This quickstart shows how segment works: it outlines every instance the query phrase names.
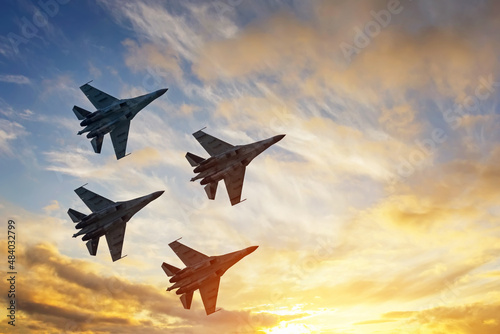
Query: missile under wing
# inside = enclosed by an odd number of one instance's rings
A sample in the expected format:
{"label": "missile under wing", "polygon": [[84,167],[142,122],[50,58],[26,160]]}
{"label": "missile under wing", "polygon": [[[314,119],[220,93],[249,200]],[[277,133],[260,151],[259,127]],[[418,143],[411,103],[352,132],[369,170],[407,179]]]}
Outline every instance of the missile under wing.
{"label": "missile under wing", "polygon": [[191,181],[201,179],[200,185],[205,185],[205,191],[209,199],[215,199],[218,182],[223,179],[232,205],[240,203],[246,168],[251,161],[257,156],[272,145],[281,140],[286,135],[278,135],[268,139],[245,145],[239,145],[235,146],[223,141],[200,130],[192,134],[209,154],[211,158],[205,159],[189,152],[186,154],[186,158],[192,167],[195,167],[193,172],[198,173]]}
{"label": "missile under wing", "polygon": [[185,309],[190,309],[194,291],[199,289],[207,316],[216,311],[216,305],[221,276],[231,267],[244,257],[256,250],[258,246],[253,246],[234,252],[218,256],[207,256],[177,241],[168,244],[186,266],[183,270],[164,262],[162,268],[166,275],[170,277],[169,282],[174,283],[167,291],[177,289],[176,294],[180,295],[180,299]]}
{"label": "missile under wing", "polygon": [[130,99],[118,99],[94,87],[88,83],[79,87],[96,109],[94,113],[77,106],[73,106],[73,111],[76,117],[81,121],[80,125],[84,127],[78,134],[88,133],[87,138],[91,139],[91,143],[93,148],[96,153],[100,153],[102,146],[104,135],[110,132],[110,135],[117,160],[123,158],[126,154],[126,150],[130,125],[131,120],[145,107],[157,98],[164,94],[169,89],[161,89],[157,91]]}
{"label": "missile under wing", "polygon": [[113,261],[118,261],[121,257],[125,232],[127,222],[139,211],[152,201],[162,195],[164,191],[159,191],[151,194],[127,201],[119,202],[114,202],[83,187],[75,188],[75,192],[93,213],[87,215],[70,208],[67,213],[75,224],[75,228],[80,230],[72,236],[75,237],[83,235],[82,240],[87,241],[86,245],[90,255],[95,256],[97,252],[100,237],[104,235],[106,238],[109,250]]}

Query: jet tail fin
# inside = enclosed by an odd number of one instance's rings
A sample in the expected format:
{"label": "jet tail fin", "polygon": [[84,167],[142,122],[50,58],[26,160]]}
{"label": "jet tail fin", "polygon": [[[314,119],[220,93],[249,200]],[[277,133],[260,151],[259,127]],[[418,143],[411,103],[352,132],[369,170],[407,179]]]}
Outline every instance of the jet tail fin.
{"label": "jet tail fin", "polygon": [[181,295],[180,299],[182,303],[184,308],[186,309],[190,309],[192,301],[193,296],[193,292],[188,292],[190,293],[186,293],[182,295]]}
{"label": "jet tail fin", "polygon": [[215,198],[218,182],[213,182],[208,184],[207,184],[204,189],[209,199],[214,200]]}
{"label": "jet tail fin", "polygon": [[75,105],[73,108],[73,111],[76,116],[79,119],[77,120],[82,120],[86,118],[87,116],[91,114],[92,113],[82,108]]}
{"label": "jet tail fin", "polygon": [[101,150],[104,136],[98,136],[98,137],[94,137],[91,141],[92,146],[96,154],[97,153],[101,153]]}
{"label": "jet tail fin", "polygon": [[90,255],[94,256],[96,255],[99,241],[99,238],[93,238],[95,239],[90,239],[86,244],[87,247],[90,254]]}
{"label": "jet tail fin", "polygon": [[67,212],[70,217],[74,223],[80,222],[86,215],[75,210],[70,208]]}
{"label": "jet tail fin", "polygon": [[185,154],[185,156],[188,161],[192,167],[194,167],[199,166],[201,162],[205,161],[206,160],[189,152]]}
{"label": "jet tail fin", "polygon": [[163,262],[162,266],[161,266],[164,271],[168,277],[174,276],[176,273],[180,271],[180,269],[172,265],[168,264],[164,262]]}

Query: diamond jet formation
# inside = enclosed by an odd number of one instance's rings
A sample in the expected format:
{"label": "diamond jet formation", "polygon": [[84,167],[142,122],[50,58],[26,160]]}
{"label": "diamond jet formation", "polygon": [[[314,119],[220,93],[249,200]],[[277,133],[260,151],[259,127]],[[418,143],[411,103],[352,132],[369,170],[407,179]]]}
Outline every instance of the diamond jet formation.
{"label": "diamond jet formation", "polygon": [[82,240],[87,241],[86,245],[90,255],[95,256],[97,251],[99,240],[101,236],[105,235],[109,249],[113,262],[121,259],[126,224],[134,215],[148,204],[162,195],[165,191],[158,191],[132,200],[120,202],[114,202],[95,193],[86,189],[82,186],[74,190],[76,193],[93,213],[86,215],[70,208],[68,214],[72,220],[76,224],[75,228],[81,230],[73,235],[73,239],[80,235],[84,235]]}
{"label": "diamond jet formation", "polygon": [[97,110],[93,112],[84,109],[75,105],[73,111],[78,119],[85,128],[78,132],[78,135],[88,132],[87,138],[91,139],[91,143],[95,153],[100,153],[103,141],[104,135],[109,133],[112,141],[117,161],[125,156],[128,137],[130,122],[137,114],[141,110],[166,92],[168,88],[158,90],[154,92],[133,98],[125,99],[118,99],[93,87],[88,83],[81,86],[80,88]]}
{"label": "diamond jet formation", "polygon": [[221,276],[231,267],[243,258],[256,250],[259,246],[254,246],[220,256],[207,256],[184,245],[176,240],[169,245],[176,254],[186,266],[183,270],[164,262],[163,261],[162,268],[168,277],[171,277],[169,282],[174,284],[166,290],[169,291],[177,289],[176,294],[181,295],[180,299],[185,309],[190,309],[194,291],[199,289],[207,316],[215,312],[220,280]]}
{"label": "diamond jet formation", "polygon": [[188,152],[186,158],[194,169],[194,171],[197,175],[191,179],[192,182],[201,179],[200,185],[206,185],[204,189],[209,199],[215,199],[218,182],[223,179],[232,205],[240,203],[243,184],[246,166],[257,156],[265,150],[285,137],[285,135],[279,135],[253,143],[245,145],[238,145],[234,146],[203,132],[202,129],[192,134],[208,153],[212,157],[205,159]]}

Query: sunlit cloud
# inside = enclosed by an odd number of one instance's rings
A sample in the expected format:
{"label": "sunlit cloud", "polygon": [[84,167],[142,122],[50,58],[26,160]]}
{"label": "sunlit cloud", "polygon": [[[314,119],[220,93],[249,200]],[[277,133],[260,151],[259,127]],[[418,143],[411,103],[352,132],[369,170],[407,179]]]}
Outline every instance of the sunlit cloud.
{"label": "sunlit cloud", "polygon": [[[132,282],[124,279],[95,272],[94,265],[87,261],[75,260],[62,255],[53,246],[46,244],[38,244],[21,250],[19,255],[24,259],[20,268],[26,272],[26,276],[19,282],[19,289],[24,291],[24,297],[20,304],[23,316],[21,327],[26,329],[34,327],[47,332],[57,332],[62,328],[69,331],[109,331],[115,333],[121,333],[136,330],[152,332],[166,330],[181,332],[187,328],[190,332],[204,328],[207,333],[224,332],[233,328],[248,326],[249,313],[244,311],[221,311],[211,318],[207,318],[202,309],[186,311],[179,306],[180,302],[175,295],[167,294],[162,288],[148,284]],[[251,320],[257,325],[269,326],[276,323],[276,318],[272,315],[264,315],[258,319]],[[45,280],[46,275],[51,275],[52,280]],[[6,283],[1,283],[4,288]]]}
{"label": "sunlit cloud", "polygon": [[59,204],[57,200],[52,200],[50,204],[44,207],[43,209],[46,213],[50,213],[56,210],[60,209],[60,208]]}
{"label": "sunlit cloud", "polygon": [[[85,136],[77,136],[78,122],[71,113],[72,104],[93,108],[79,89],[83,75],[64,72],[42,77],[38,99],[56,108],[54,100],[64,101],[65,117],[53,117],[38,106],[17,108],[0,99],[0,113],[8,119],[0,121],[0,154],[14,156],[19,142],[33,137],[34,119],[51,131],[49,144],[36,152],[42,170],[56,174],[58,183],[49,187],[44,180],[34,180],[47,194],[33,211],[6,201],[0,205],[0,213],[20,221],[27,240],[20,251],[23,324],[33,331],[53,333],[64,331],[123,333],[131,332],[216,333],[492,333],[498,333],[500,232],[498,191],[500,148],[498,43],[493,37],[498,30],[500,7],[492,0],[473,5],[466,1],[400,1],[401,11],[390,16],[386,25],[379,22],[390,4],[386,1],[319,1],[312,3],[245,1],[169,4],[158,2],[100,0],[98,10],[111,18],[118,34],[116,58],[99,64],[94,57],[81,65],[107,87],[115,83],[112,95],[123,99],[166,87],[170,90],[132,120],[126,157],[117,161],[109,139],[105,139],[101,155],[95,154]],[[176,295],[165,291],[169,281],[159,266],[163,261],[182,265],[167,244],[181,236],[186,244],[207,255],[219,255],[257,244],[260,249],[223,275],[217,301],[221,311],[207,317],[197,295],[190,310],[184,310]],[[90,213],[73,190],[86,182],[88,188],[114,201],[127,200],[163,189],[166,193],[131,219],[124,242],[124,259],[112,264],[104,239],[95,258],[89,255],[84,242],[71,236],[75,226],[65,212],[69,207]],[[194,172],[184,156],[186,152],[208,157],[191,133],[204,127],[206,132],[237,146],[284,133],[286,137],[254,160],[247,168],[241,204],[230,206],[224,183],[220,181],[216,199],[210,202],[199,182],[188,182]],[[341,49],[345,42],[358,49],[348,57]],[[6,54],[5,40],[0,37],[0,54]]]}
{"label": "sunlit cloud", "polygon": [[6,119],[0,119],[0,153],[9,156],[13,156],[14,150],[13,143],[21,137],[28,135],[24,127],[20,123],[10,121]]}

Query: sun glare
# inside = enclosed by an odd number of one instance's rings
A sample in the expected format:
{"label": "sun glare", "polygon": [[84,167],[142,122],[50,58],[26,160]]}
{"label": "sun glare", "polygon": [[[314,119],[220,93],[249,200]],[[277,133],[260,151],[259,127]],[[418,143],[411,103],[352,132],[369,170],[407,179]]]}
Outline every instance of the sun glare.
{"label": "sun glare", "polygon": [[264,330],[265,334],[310,334],[314,332],[307,326],[303,324],[285,323],[287,322],[283,321],[279,324],[279,326]]}

